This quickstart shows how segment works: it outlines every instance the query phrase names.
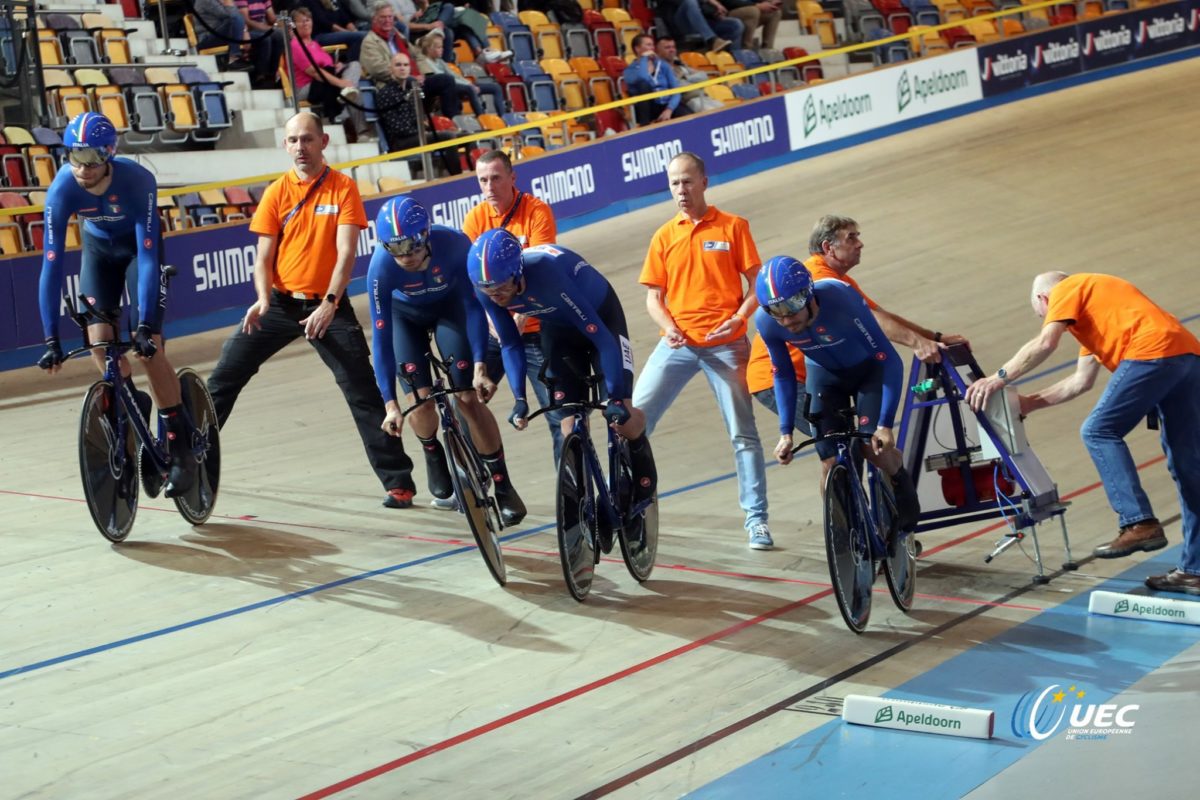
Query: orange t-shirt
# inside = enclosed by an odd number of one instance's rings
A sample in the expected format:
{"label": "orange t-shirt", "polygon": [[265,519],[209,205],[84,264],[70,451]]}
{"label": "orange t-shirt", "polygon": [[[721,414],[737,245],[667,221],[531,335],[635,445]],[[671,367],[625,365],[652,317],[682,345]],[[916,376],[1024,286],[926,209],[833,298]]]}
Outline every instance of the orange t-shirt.
{"label": "orange t-shirt", "polygon": [[[774,386],[774,372],[766,346],[761,337],[756,334],[752,340],[747,371],[747,387],[752,394]],[[804,261],[814,280],[833,279],[844,282],[857,291],[872,310],[880,308],[861,288],[853,278],[839,273],[829,266],[822,255],[816,254]],[[797,381],[803,382],[806,377],[803,352],[789,344],[789,349],[796,372]]]}
{"label": "orange t-shirt", "polygon": [[737,312],[745,297],[744,277],[748,280],[762,264],[746,220],[710,206],[699,222],[694,224],[682,212],[658,229],[651,242],[639,280],[642,285],[663,287],[666,307],[689,345],[712,346],[728,343],[743,335],[742,328],[719,340],[705,341],[705,336]]}
{"label": "orange t-shirt", "polygon": [[814,254],[803,262],[810,272],[814,281],[825,279],[835,279],[847,284],[857,291],[863,298],[872,311],[879,309],[879,305],[868,296],[864,292],[856,281],[847,274],[841,274],[828,265],[823,255]]}
{"label": "orange t-shirt", "polygon": [[[325,296],[337,261],[337,229],[340,224],[353,225],[361,229],[368,225],[365,212],[355,180],[331,168],[326,178],[298,212],[293,215],[284,228],[281,240],[277,242],[277,254],[273,282],[275,288],[287,293],[301,293],[318,298]],[[264,193],[250,225],[251,233],[278,236],[284,219],[309,192],[313,181],[302,181],[292,169],[269,185]]]}
{"label": "orange t-shirt", "polygon": [[1080,357],[1093,355],[1112,372],[1124,360],[1147,360],[1187,354],[1200,354],[1200,340],[1183,326],[1176,317],[1162,309],[1128,281],[1112,276],[1093,273],[1082,273],[1069,276],[1051,289],[1044,323],[1066,322],[1072,335],[1081,343]]}
{"label": "orange t-shirt", "polygon": [[[523,248],[530,247],[541,244],[554,244],[557,236],[556,223],[551,208],[537,197],[527,192],[521,192],[519,204],[505,228],[517,238]],[[482,233],[499,227],[507,213],[497,213],[490,203],[482,202],[475,206],[467,215],[462,225],[462,231],[472,241],[476,240]]]}
{"label": "orange t-shirt", "polygon": [[[551,207],[532,194],[525,192],[519,194],[519,204],[505,228],[519,240],[522,248],[555,243],[557,238],[556,223]],[[477,205],[467,214],[461,229],[472,242],[485,232],[500,227],[508,211],[503,214],[497,213],[490,203],[482,202]],[[540,321],[536,316],[526,317],[523,333],[527,334],[540,332]]]}
{"label": "orange t-shirt", "polygon": [[[747,385],[749,392],[753,394],[759,391],[774,388],[774,371],[767,348],[761,336],[757,332],[752,339],[747,370]],[[798,383],[803,384],[806,378],[806,371],[803,352],[798,348],[789,343],[788,348],[795,370]]]}

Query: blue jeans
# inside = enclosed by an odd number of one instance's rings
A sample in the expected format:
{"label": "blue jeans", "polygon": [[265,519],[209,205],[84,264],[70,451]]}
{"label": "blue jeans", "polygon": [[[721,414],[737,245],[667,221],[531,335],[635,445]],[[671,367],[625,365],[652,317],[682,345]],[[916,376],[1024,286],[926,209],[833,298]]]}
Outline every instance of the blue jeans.
{"label": "blue jeans", "polygon": [[1109,501],[1122,527],[1146,520],[1155,516],[1140,482],[1136,467],[1124,439],[1149,412],[1156,411],[1160,421],[1160,436],[1169,471],[1176,483],[1180,501],[1184,543],[1179,568],[1189,574],[1200,575],[1200,408],[1200,355],[1183,355],[1142,361],[1122,361],[1113,373],[1103,394],[1081,428],[1081,436],[1099,473]]}
{"label": "blue jeans", "polygon": [[710,23],[701,11],[698,0],[682,0],[676,10],[673,21],[674,25],[683,32],[697,34],[703,37],[706,43],[719,36],[733,42],[735,47],[741,44],[745,26],[740,20],[728,15],[720,20],[714,20]]}
{"label": "blue jeans", "polygon": [[[544,356],[540,341],[540,334],[535,333],[523,336],[526,361],[526,376],[532,386],[540,408],[548,407],[551,403],[548,387],[538,379],[544,363]],[[485,362],[489,378],[499,384],[505,375],[499,342],[493,337],[489,337],[488,349]],[[560,422],[565,414],[561,411],[551,411],[543,415],[547,422],[552,438],[555,466],[559,463],[563,438]]]}
{"label": "blue jeans", "polygon": [[739,487],[739,503],[746,515],[746,528],[767,521],[767,498],[764,455],[753,416],[753,404],[746,385],[746,369],[749,353],[749,342],[743,337],[727,344],[708,347],[688,346],[672,349],[661,339],[646,363],[634,387],[632,403],[646,414],[647,433],[651,434],[667,409],[695,374],[703,372],[716,399],[733,446]]}

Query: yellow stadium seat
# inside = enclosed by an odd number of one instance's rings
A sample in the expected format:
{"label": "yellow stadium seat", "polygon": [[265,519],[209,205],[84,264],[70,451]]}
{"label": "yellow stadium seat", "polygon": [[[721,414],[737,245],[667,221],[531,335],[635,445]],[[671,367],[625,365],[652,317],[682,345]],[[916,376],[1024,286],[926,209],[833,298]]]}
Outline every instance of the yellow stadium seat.
{"label": "yellow stadium seat", "polygon": [[400,192],[405,190],[408,184],[404,180],[390,176],[383,176],[378,179],[379,192],[384,194]]}

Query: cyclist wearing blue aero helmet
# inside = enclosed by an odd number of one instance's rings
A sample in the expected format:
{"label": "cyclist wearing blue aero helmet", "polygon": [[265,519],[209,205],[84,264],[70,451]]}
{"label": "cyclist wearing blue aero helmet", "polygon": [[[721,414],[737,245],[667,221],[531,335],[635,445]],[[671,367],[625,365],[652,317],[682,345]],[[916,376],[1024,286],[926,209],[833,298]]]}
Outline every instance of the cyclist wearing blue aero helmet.
{"label": "cyclist wearing blue aero helmet", "polygon": [[[132,160],[114,157],[119,134],[106,116],[86,111],[70,121],[62,135],[71,168],[60,170],[48,190],[44,205],[45,241],[39,288],[39,304],[47,350],[36,363],[51,374],[59,371],[64,357],[58,333],[67,224],[73,214],[79,216],[82,242],[79,289],[102,312],[120,313],[122,293],[128,280],[130,298],[136,298],[138,317],[132,343],[135,356],[145,367],[153,397],[170,436],[171,468],[164,490],[168,497],[179,496],[192,486],[196,464],[186,440],[179,382],[165,351],[161,333],[167,295],[161,273],[159,223],[156,180],[150,172]],[[87,331],[92,342],[110,339],[111,331],[105,324],[92,324]],[[140,390],[135,392],[142,414],[149,419],[150,397]],[[102,374],[105,368],[103,348],[92,348],[92,359]],[[129,376],[130,364],[122,358],[121,373]],[[131,278],[136,265],[136,284]]]}
{"label": "cyclist wearing blue aero helmet", "polygon": [[[539,318],[547,377],[552,380],[556,404],[587,401],[584,378],[591,370],[603,377],[609,400],[603,414],[610,425],[629,442],[638,501],[653,496],[657,479],[648,440],[644,413],[632,405],[633,357],[624,312],[617,295],[605,277],[577,253],[559,245],[543,244],[523,250],[517,238],[502,227],[484,232],[469,249],[468,272],[479,299],[499,336],[505,369],[516,403],[508,421],[519,430],[524,429],[529,411],[525,382],[526,369],[524,347],[510,311]],[[571,431],[575,419],[568,415],[561,424],[564,435]]]}
{"label": "cyclist wearing blue aero helmet", "polygon": [[[450,380],[454,387],[473,386],[474,391],[461,391],[455,396],[477,447],[495,482],[497,501],[506,527],[523,520],[527,510],[508,477],[499,429],[486,405],[497,388],[487,375],[485,361],[488,335],[486,320],[466,275],[470,241],[460,232],[441,225],[431,225],[425,208],[410,197],[396,197],[385,202],[376,218],[377,245],[367,275],[373,333],[373,360],[377,383],[385,403],[384,432],[400,437],[402,418],[395,388],[398,373],[411,402],[430,393],[432,382],[427,333],[432,330],[441,356],[450,359]],[[454,493],[445,453],[437,438],[438,417],[432,403],[416,407],[408,416],[425,453],[430,493],[444,501]]]}
{"label": "cyclist wearing blue aero helmet", "polygon": [[[902,462],[892,429],[902,389],[903,364],[860,294],[847,284],[833,279],[814,281],[802,263],[788,256],[776,256],[765,263],[756,280],[756,295],[760,305],[754,320],[771,357],[781,434],[775,455],[783,465],[792,462],[792,432],[795,426],[796,374],[787,347],[789,343],[804,352],[807,375],[806,384],[818,437],[840,429],[841,412],[854,396],[860,431],[871,435],[871,447],[863,449],[863,455],[892,479],[901,529],[909,530],[916,525],[920,511],[914,485]],[[827,441],[815,445],[823,463],[822,481],[836,459],[836,445]]]}

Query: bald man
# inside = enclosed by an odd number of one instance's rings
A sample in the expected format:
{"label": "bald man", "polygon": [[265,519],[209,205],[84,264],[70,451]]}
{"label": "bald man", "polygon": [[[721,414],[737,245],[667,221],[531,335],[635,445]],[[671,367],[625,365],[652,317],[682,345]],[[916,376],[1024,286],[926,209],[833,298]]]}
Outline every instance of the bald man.
{"label": "bald man", "polygon": [[1092,388],[1101,365],[1113,372],[1106,389],[1083,425],[1080,434],[1095,464],[1120,527],[1117,538],[1093,551],[1097,558],[1114,558],[1165,547],[1168,541],[1143,489],[1135,465],[1124,439],[1144,417],[1156,416],[1160,423],[1162,448],[1181,500],[1184,543],[1178,567],[1167,574],[1146,578],[1146,585],[1155,590],[1200,595],[1200,409],[1200,340],[1128,281],[1104,274],[1048,272],[1036,277],[1030,297],[1035,313],[1044,320],[1041,333],[1023,346],[996,374],[978,380],[967,389],[967,401],[976,412],[984,408],[990,396],[1038,366],[1055,351],[1063,334],[1069,331],[1082,345],[1074,374],[1036,393],[1020,396],[1021,414],[1069,401]]}
{"label": "bald man", "polygon": [[[387,493],[383,505],[392,508],[409,508],[415,493],[411,462],[398,438],[387,435],[382,428],[385,414],[382,398],[376,384],[366,340],[345,291],[351,277],[359,232],[368,222],[355,181],[326,165],[323,153],[330,140],[317,116],[303,111],[287,120],[283,145],[292,160],[292,168],[266,188],[249,228],[258,238],[254,275],[256,301],[249,307],[241,323],[226,342],[208,383],[220,424],[224,425],[240,392],[267,359],[303,334],[332,372],[347,401],[370,462]],[[324,465],[331,451],[329,443],[313,439]]]}

